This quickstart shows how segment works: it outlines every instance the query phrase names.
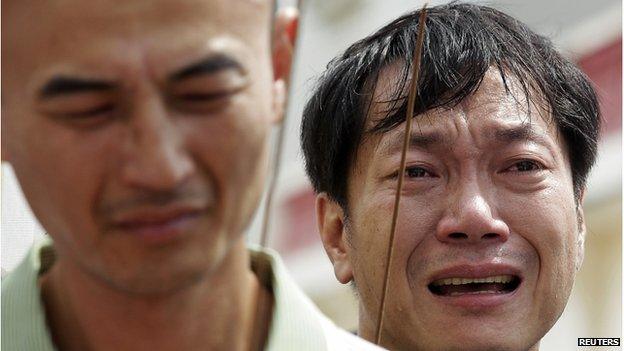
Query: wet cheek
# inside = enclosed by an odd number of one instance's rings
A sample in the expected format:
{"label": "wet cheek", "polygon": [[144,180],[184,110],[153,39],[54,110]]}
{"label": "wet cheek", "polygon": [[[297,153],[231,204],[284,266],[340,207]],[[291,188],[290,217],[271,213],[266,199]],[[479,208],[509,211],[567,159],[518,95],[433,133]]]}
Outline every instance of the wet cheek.
{"label": "wet cheek", "polygon": [[398,231],[403,239],[412,242],[419,242],[427,235],[433,236],[437,223],[441,218],[440,210],[435,202],[425,200],[417,198],[401,199],[398,222]]}
{"label": "wet cheek", "polygon": [[[420,258],[427,255],[422,249],[421,243],[429,237],[433,238],[435,234],[436,220],[439,216],[436,208],[427,201],[416,198],[401,198],[400,207],[394,241],[392,277],[392,281],[406,281],[408,262],[416,256]],[[364,237],[360,237],[358,248],[367,258],[376,257],[373,262],[385,262],[390,234],[394,203],[394,197],[381,195],[366,201],[370,206],[359,213],[362,219],[360,233],[367,233]],[[378,263],[375,267],[379,266],[379,272],[383,269]],[[366,237],[366,242],[360,241]]]}
{"label": "wet cheek", "polygon": [[506,219],[512,233],[520,236],[530,244],[537,254],[539,262],[539,289],[556,289],[561,295],[561,290],[568,290],[571,286],[576,249],[575,243],[578,231],[574,200],[565,189],[555,187],[549,191],[530,197],[508,198],[508,209],[502,214]]}
{"label": "wet cheek", "polygon": [[[564,243],[577,232],[575,209],[573,199],[567,199],[564,193],[555,190],[534,196],[530,197],[522,197],[510,198],[507,200],[508,204],[503,215],[508,223],[512,232],[519,233],[527,237],[526,239],[537,244],[543,242],[551,245]],[[550,247],[550,250],[558,250],[566,247],[559,245],[554,247]],[[539,247],[544,245],[535,245]]]}
{"label": "wet cheek", "polygon": [[442,213],[439,206],[435,206],[436,202],[424,201],[417,199],[407,201],[402,209],[399,231],[397,233],[397,240],[400,244],[402,248],[399,252],[399,257],[402,267],[401,272],[408,281],[409,286],[413,286],[415,282],[421,276],[420,272],[426,265],[430,251],[431,245],[435,240],[436,229],[439,221],[442,217]]}
{"label": "wet cheek", "polygon": [[533,310],[541,320],[548,321],[555,320],[566,304],[573,285],[575,260],[575,240],[577,232],[576,218],[573,201],[563,201],[555,195],[527,204],[520,220],[525,223],[512,225],[512,230],[528,242],[536,255],[532,267],[537,274],[533,294]]}

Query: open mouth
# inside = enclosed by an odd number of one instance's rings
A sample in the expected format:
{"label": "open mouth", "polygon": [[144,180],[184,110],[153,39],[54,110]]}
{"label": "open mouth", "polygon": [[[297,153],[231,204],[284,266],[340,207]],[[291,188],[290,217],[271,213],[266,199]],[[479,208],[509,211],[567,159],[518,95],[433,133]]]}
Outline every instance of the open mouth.
{"label": "open mouth", "polygon": [[488,277],[476,278],[452,277],[436,280],[428,285],[429,290],[435,295],[442,296],[457,296],[466,295],[489,294],[505,294],[510,293],[516,290],[520,284],[521,280],[518,276],[512,275],[497,275]]}

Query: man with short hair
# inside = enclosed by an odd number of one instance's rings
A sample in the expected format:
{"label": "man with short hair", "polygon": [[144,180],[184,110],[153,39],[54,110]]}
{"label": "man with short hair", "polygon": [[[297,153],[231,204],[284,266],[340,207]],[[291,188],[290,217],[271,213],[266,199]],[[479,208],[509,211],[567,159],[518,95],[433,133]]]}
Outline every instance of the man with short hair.
{"label": "man with short hair", "polygon": [[317,194],[316,207],[320,233],[338,280],[343,283],[353,282],[359,299],[359,334],[370,341],[375,339],[392,215],[399,177],[404,177],[389,276],[381,345],[393,350],[538,350],[540,340],[562,314],[582,260],[585,231],[582,202],[588,173],[596,158],[600,119],[595,93],[586,77],[576,67],[556,52],[551,43],[508,15],[484,6],[455,3],[427,8],[418,89],[406,157],[406,173],[399,175],[408,95],[420,11],[410,12],[356,43],[329,63],[304,111],[301,136],[308,174]]}
{"label": "man with short hair", "polygon": [[[246,249],[244,231],[259,203],[266,172],[268,138],[271,126],[281,118],[285,93],[283,79],[290,65],[290,49],[286,45],[292,37],[296,14],[285,12],[278,14],[271,48],[271,0],[97,1],[2,1],[2,158],[12,165],[32,210],[51,238],[34,246],[23,263],[2,282],[2,350],[316,350],[373,349],[369,344],[333,326],[294,285],[273,253]],[[270,275],[261,277],[255,272],[267,269]]]}

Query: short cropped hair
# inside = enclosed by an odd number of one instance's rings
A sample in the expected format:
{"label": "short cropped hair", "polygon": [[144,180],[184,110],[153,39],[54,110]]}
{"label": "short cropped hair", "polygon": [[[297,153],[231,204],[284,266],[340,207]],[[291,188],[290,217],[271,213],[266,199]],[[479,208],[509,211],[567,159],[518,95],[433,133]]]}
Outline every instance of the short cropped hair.
{"label": "short cropped hair", "polygon": [[[491,7],[456,2],[427,9],[426,24],[418,85],[419,94],[415,102],[415,115],[437,108],[453,107],[476,91],[490,68],[498,69],[508,94],[511,79],[519,83],[528,105],[532,102],[551,116],[567,144],[573,179],[574,192],[577,201],[584,188],[588,174],[597,157],[597,146],[601,120],[596,94],[587,77],[572,63],[559,54],[548,39],[533,32],[525,24]],[[367,37],[353,44],[342,54],[333,59],[319,79],[313,92],[304,109],[301,131],[301,140],[307,173],[316,192],[323,192],[347,210],[347,180],[364,133],[385,133],[404,122],[407,103],[406,93],[416,42],[420,10],[404,15]],[[363,131],[380,70],[398,61],[403,67],[396,81],[397,86],[390,99],[391,105],[386,114],[371,130]]]}

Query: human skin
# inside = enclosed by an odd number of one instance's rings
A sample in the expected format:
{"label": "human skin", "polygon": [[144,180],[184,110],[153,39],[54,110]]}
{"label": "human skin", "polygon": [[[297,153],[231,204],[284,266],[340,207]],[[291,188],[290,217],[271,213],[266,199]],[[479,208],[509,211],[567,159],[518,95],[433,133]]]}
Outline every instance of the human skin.
{"label": "human skin", "polygon": [[41,278],[42,292],[54,338],[61,349],[144,350],[248,349],[257,280],[251,271],[243,234],[259,202],[266,174],[267,140],[272,125],[281,118],[284,89],[282,78],[289,66],[289,55],[283,46],[285,32],[294,15],[279,15],[273,52],[270,43],[271,2],[250,0],[180,1],[86,1],[65,0],[43,2],[3,1],[2,42],[2,159],[11,163],[32,210],[52,238],[58,257],[52,269]]}
{"label": "human skin", "polygon": [[[575,274],[582,261],[585,230],[582,211],[574,196],[571,169],[564,140],[551,118],[533,103],[528,117],[525,101],[514,80],[508,80],[517,99],[505,92],[498,70],[489,70],[478,90],[452,109],[435,109],[415,117],[411,134],[414,142],[407,151],[407,168],[401,196],[382,336],[382,345],[393,350],[537,350],[541,339],[563,312],[573,284]],[[393,206],[395,198],[405,123],[387,133],[365,135],[348,178],[348,214],[323,192],[316,198],[319,227],[326,251],[332,261],[337,279],[343,283],[354,281],[359,299],[359,335],[374,341]],[[512,275],[521,282],[513,292],[442,296],[434,294],[428,286],[434,281],[446,278],[483,278],[498,275]],[[389,92],[393,91],[400,65],[393,65],[382,70],[375,94],[375,102],[367,122],[368,129],[383,116]]]}

